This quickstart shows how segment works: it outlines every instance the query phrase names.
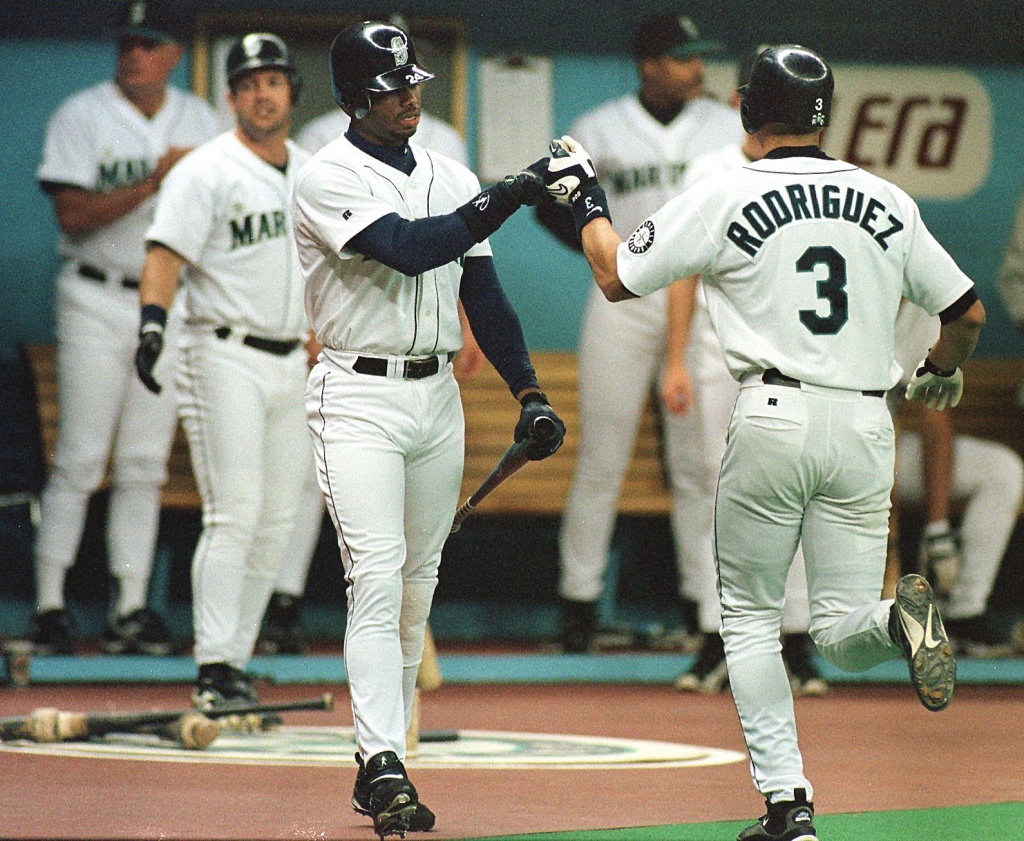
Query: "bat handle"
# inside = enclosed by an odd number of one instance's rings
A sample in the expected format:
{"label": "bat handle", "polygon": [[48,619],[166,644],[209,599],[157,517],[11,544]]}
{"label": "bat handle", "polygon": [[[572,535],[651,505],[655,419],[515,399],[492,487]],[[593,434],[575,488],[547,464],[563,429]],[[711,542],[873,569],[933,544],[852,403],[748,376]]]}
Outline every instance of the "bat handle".
{"label": "bat handle", "polygon": [[454,517],[450,532],[452,534],[456,533],[461,527],[462,522],[468,517],[470,513],[474,510],[475,506],[470,498],[459,508]]}

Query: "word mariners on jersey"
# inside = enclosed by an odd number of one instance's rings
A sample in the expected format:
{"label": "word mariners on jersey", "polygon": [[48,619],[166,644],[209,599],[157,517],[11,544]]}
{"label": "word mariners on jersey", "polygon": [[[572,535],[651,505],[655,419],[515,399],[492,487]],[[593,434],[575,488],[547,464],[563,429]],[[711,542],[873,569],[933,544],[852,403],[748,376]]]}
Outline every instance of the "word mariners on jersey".
{"label": "word mariners on jersey", "polygon": [[885,205],[876,199],[850,187],[843,191],[835,185],[795,184],[785,186],[785,196],[781,190],[772,190],[745,205],[741,212],[746,225],[734,219],[727,229],[728,240],[753,258],[767,238],[787,224],[804,219],[840,219],[858,225],[872,237],[884,251],[888,249],[888,238],[904,228],[903,222],[887,211]]}

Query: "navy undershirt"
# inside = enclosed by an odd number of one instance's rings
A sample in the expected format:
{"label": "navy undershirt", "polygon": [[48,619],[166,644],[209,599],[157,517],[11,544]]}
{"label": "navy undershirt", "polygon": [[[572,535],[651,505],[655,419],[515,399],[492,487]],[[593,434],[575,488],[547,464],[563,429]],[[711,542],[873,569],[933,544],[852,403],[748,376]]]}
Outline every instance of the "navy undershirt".
{"label": "navy undershirt", "polygon": [[[404,219],[396,213],[390,213],[372,223],[349,240],[347,248],[411,277],[454,261],[463,260],[463,272],[459,293],[472,331],[483,353],[506,382],[513,394],[538,387],[535,371],[530,361],[519,320],[500,283],[491,257],[463,257],[476,242],[458,212],[443,215],[413,220]],[[374,145],[349,127],[344,136],[358,149],[409,176],[416,165],[415,157],[407,143],[397,147]]]}

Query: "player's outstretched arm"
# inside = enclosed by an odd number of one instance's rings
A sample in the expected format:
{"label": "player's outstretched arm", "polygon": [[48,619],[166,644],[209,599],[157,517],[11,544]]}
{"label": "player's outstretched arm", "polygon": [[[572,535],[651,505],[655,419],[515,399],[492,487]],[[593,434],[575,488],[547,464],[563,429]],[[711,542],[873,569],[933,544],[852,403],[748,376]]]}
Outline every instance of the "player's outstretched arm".
{"label": "player's outstretched arm", "polygon": [[594,166],[587,151],[571,137],[567,135],[550,142],[551,158],[544,177],[548,192],[555,201],[570,206],[582,246],[596,282],[608,300],[618,301],[638,297],[624,286],[618,278],[616,252],[621,240],[612,226],[606,194],[598,182]]}

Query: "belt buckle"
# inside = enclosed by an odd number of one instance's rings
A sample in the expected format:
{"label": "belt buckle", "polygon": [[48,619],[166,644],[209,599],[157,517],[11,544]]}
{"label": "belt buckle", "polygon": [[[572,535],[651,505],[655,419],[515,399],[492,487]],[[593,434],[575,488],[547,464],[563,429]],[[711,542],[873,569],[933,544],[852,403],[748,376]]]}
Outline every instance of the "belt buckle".
{"label": "belt buckle", "polygon": [[438,369],[437,357],[431,357],[427,359],[415,359],[405,360],[403,374],[404,378],[411,379],[419,379],[436,373]]}

